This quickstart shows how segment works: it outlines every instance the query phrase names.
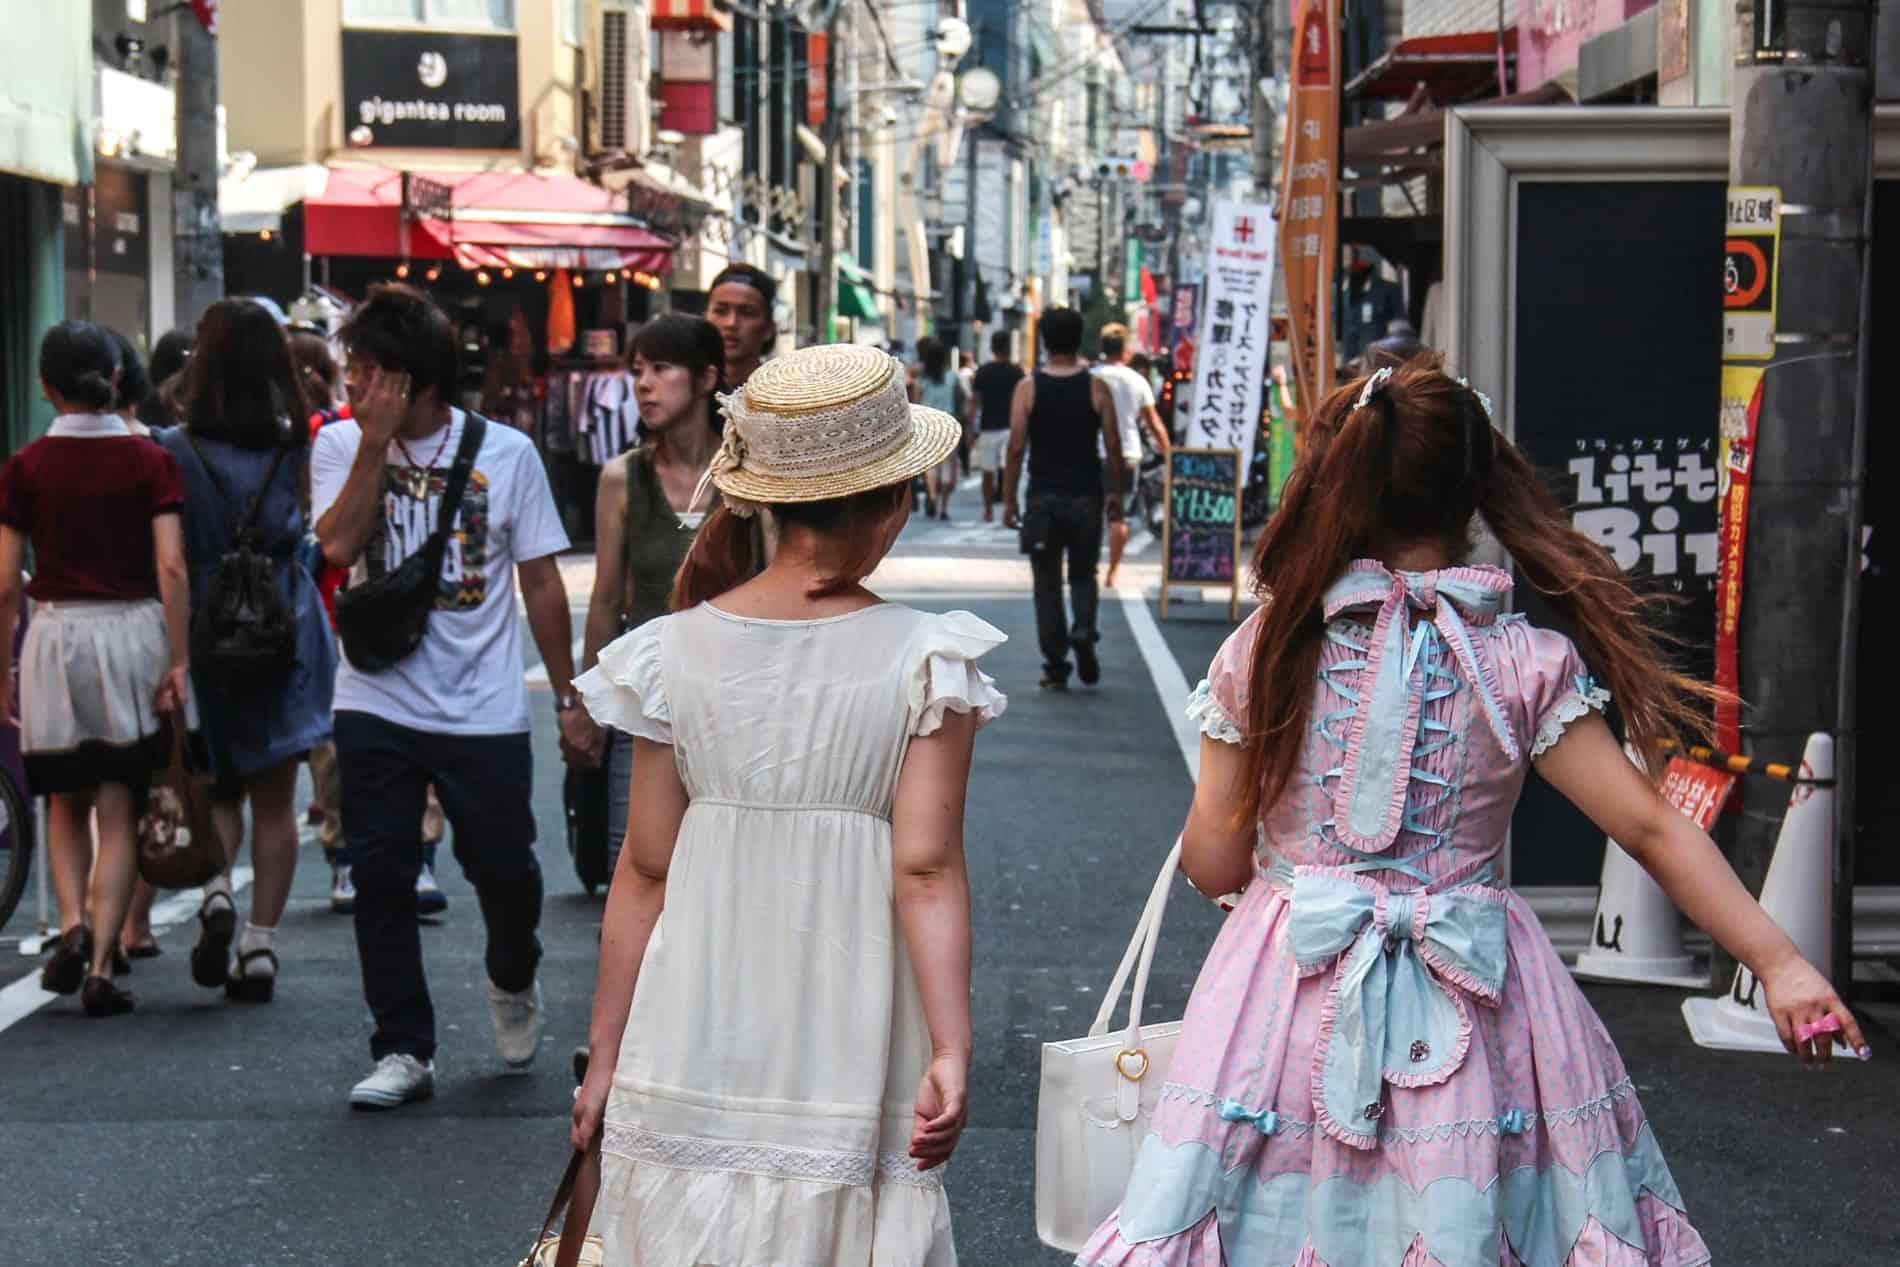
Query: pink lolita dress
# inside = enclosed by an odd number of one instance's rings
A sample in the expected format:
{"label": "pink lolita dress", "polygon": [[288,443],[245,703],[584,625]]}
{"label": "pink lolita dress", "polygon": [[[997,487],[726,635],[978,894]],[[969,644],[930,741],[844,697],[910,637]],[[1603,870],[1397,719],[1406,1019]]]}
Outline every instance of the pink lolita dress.
{"label": "pink lolita dress", "polygon": [[[1083,1267],[1690,1267],[1710,1263],[1615,1048],[1523,899],[1497,883],[1498,860],[1530,760],[1554,744],[1569,723],[1607,704],[1568,639],[1501,612],[1511,578],[1487,566],[1395,575],[1375,561],[1358,561],[1327,594],[1324,648],[1301,768],[1266,815],[1256,878],[1224,925],[1196,984],[1165,1088],[1122,1204],[1078,1256]],[[1258,614],[1227,640],[1189,706],[1206,734],[1238,744]]]}

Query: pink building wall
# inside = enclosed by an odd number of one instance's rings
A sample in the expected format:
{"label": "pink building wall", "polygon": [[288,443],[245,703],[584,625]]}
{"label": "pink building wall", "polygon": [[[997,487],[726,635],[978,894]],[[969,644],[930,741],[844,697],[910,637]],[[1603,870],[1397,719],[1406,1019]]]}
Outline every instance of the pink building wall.
{"label": "pink building wall", "polygon": [[1520,10],[1516,87],[1521,91],[1533,89],[1564,72],[1576,69],[1581,43],[1618,25],[1655,4],[1657,0],[1527,0]]}

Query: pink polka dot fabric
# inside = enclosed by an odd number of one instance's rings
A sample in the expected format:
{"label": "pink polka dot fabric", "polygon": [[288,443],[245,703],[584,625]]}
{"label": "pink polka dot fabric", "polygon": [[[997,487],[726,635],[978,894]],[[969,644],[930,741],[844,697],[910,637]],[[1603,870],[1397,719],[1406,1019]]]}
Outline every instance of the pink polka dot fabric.
{"label": "pink polka dot fabric", "polygon": [[[1376,1146],[1351,1148],[1323,1130],[1315,1104],[1315,1058],[1335,965],[1303,974],[1288,944],[1289,890],[1259,873],[1227,920],[1200,973],[1152,1129],[1121,1210],[1101,1227],[1077,1259],[1087,1267],[1490,1267],[1702,1267],[1710,1254],[1688,1219],[1618,1052],[1523,899],[1504,895],[1505,973],[1495,1005],[1464,995],[1471,1037],[1462,1065],[1438,1086],[1382,1086]],[[1463,674],[1420,710],[1449,741],[1414,758],[1403,830],[1389,852],[1434,880],[1460,881],[1500,853],[1531,755],[1604,700],[1568,639],[1511,616],[1470,627],[1519,751],[1508,759]],[[1363,686],[1367,625],[1349,616],[1330,625],[1300,774],[1264,816],[1263,864],[1330,869],[1365,861],[1339,844],[1330,822],[1345,725],[1323,719],[1351,707],[1346,694]],[[1199,715],[1208,734],[1225,722],[1246,728],[1248,677],[1259,612],[1231,635],[1209,668]],[[1377,869],[1361,877],[1399,892],[1421,884],[1403,873]],[[1271,1131],[1250,1116],[1271,1110]]]}

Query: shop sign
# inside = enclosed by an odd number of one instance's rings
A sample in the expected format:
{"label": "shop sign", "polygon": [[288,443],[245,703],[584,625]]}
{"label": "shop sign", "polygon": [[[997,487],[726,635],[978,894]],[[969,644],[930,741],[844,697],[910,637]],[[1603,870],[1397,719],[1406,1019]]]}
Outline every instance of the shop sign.
{"label": "shop sign", "polygon": [[368,147],[506,150],[520,145],[518,50],[515,36],[345,29],[342,35],[345,133]]}
{"label": "shop sign", "polygon": [[822,129],[826,120],[829,35],[824,32],[809,32],[807,36],[807,82],[806,123],[814,129]]}
{"label": "shop sign", "polygon": [[1727,192],[1727,216],[1723,286],[1724,338],[1723,359],[1764,360],[1773,358],[1775,343],[1777,270],[1780,229],[1780,191],[1778,187],[1730,187]]}
{"label": "shop sign", "polygon": [[1206,264],[1204,312],[1198,328],[1200,349],[1196,358],[1192,403],[1184,443],[1195,448],[1236,450],[1242,472],[1248,470],[1261,418],[1261,398],[1268,346],[1270,303],[1275,261],[1274,223],[1269,206],[1254,203],[1216,202]]}
{"label": "shop sign", "polygon": [[1332,306],[1337,240],[1340,67],[1337,34],[1340,29],[1339,0],[1300,0],[1286,148],[1281,188],[1280,241],[1292,335],[1290,353],[1299,399],[1318,402],[1331,388],[1335,369]]}
{"label": "shop sign", "polygon": [[121,156],[174,161],[176,156],[175,96],[172,87],[107,67],[99,67],[98,80],[100,106],[99,145],[105,157]]}
{"label": "shop sign", "polygon": [[1744,553],[1756,431],[1759,418],[1764,367],[1751,365],[1724,365],[1722,372],[1720,427],[1720,505],[1715,632],[1715,684],[1729,694],[1715,709],[1715,743],[1726,752],[1740,751],[1739,672],[1739,641]]}

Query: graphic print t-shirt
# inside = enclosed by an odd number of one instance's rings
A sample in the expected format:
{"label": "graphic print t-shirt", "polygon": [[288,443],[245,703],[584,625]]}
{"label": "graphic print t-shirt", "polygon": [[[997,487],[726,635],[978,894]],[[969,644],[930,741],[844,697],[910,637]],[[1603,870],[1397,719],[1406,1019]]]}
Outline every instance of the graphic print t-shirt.
{"label": "graphic print t-shirt", "polygon": [[[414,654],[383,673],[363,674],[342,658],[336,682],[335,709],[367,712],[413,729],[461,735],[516,733],[528,729],[522,621],[515,604],[514,566],[561,552],[569,546],[540,459],[526,436],[504,425],[489,424],[447,542],[438,596],[421,645]],[[399,447],[391,443],[384,471],[384,517],[349,576],[353,584],[394,569],[423,546],[434,527],[466,421],[464,412],[454,409],[446,441],[440,432],[407,443],[408,454],[428,467],[412,467]],[[341,494],[362,435],[354,420],[340,420],[321,428],[311,455],[313,518],[320,518]]]}

